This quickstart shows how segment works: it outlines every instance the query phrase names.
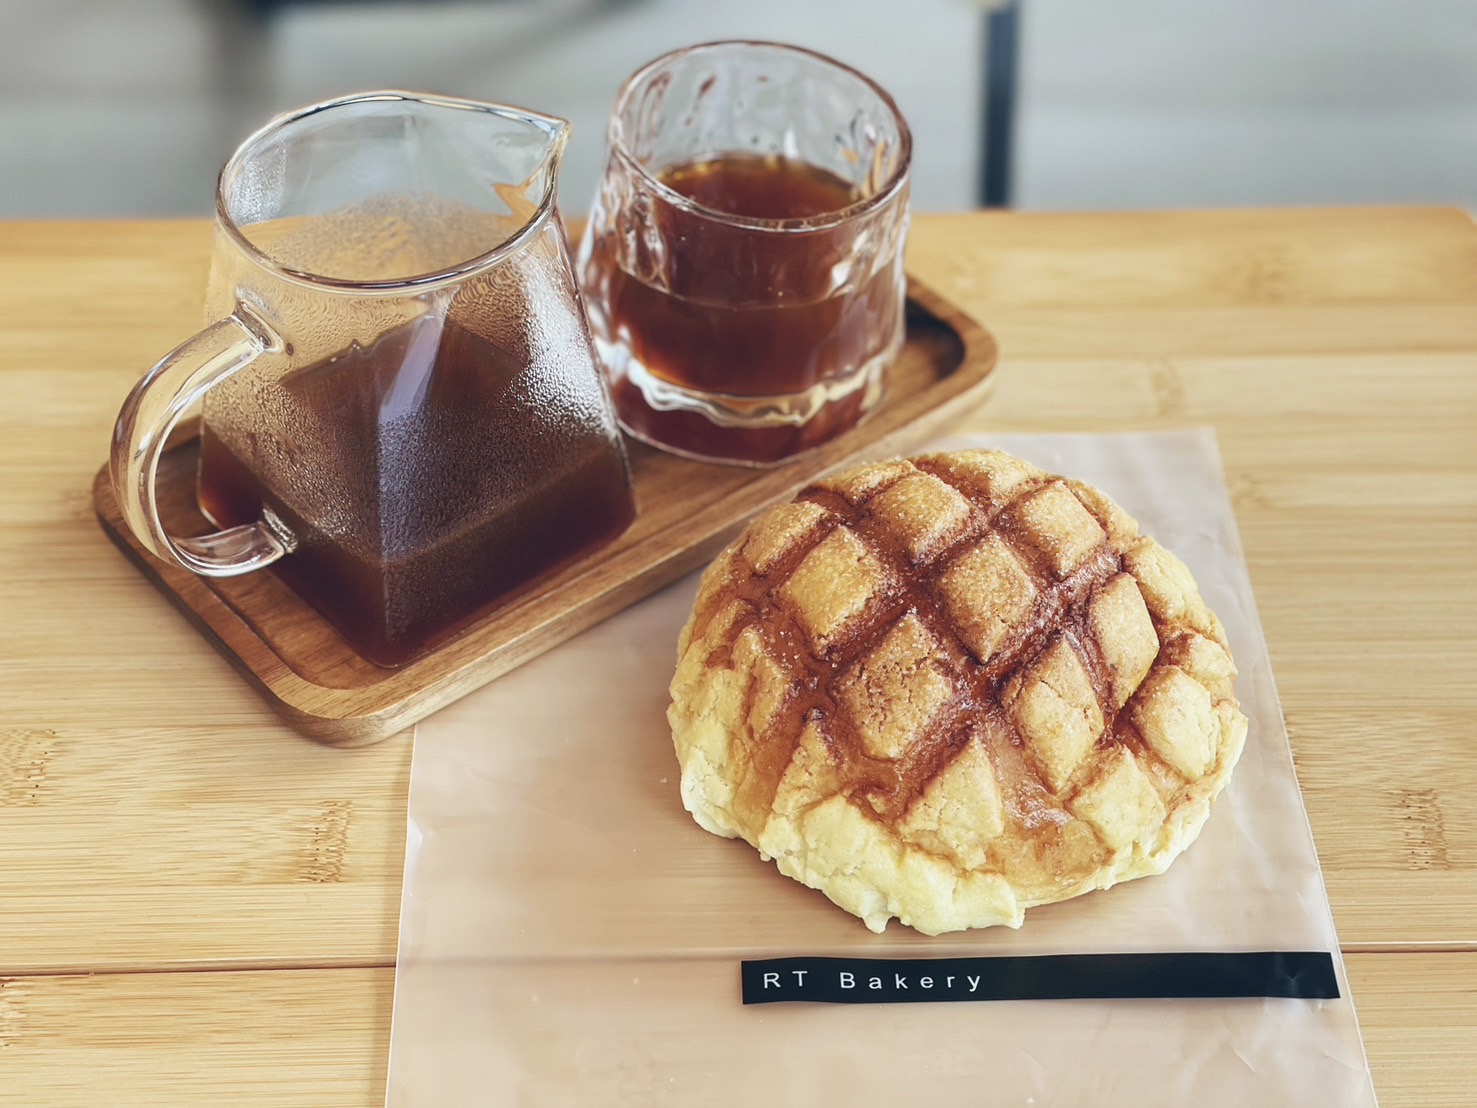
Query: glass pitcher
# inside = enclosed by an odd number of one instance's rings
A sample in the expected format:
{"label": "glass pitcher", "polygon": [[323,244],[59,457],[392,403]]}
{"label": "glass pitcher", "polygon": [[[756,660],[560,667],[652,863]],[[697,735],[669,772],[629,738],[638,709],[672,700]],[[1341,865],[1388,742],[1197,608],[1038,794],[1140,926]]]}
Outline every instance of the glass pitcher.
{"label": "glass pitcher", "polygon": [[[270,566],[364,656],[381,665],[400,665],[443,640],[531,581],[620,534],[635,517],[629,470],[575,288],[567,239],[556,208],[556,171],[569,126],[562,120],[501,106],[401,92],[374,92],[311,106],[275,120],[246,141],[220,173],[206,328],[165,357],[131,392],[116,423],[110,466],[118,502],[131,529],[150,552],[200,574],[223,577]],[[171,431],[199,402],[202,414],[197,494],[200,508],[218,530],[196,538],[168,535],[154,504],[157,465]]]}

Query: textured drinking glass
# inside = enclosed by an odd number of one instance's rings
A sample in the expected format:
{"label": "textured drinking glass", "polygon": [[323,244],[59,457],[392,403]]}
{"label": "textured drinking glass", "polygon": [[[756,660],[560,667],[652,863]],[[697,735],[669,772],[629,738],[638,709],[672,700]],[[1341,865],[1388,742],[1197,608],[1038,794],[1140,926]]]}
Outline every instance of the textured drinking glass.
{"label": "textured drinking glass", "polygon": [[[327,102],[279,118],[248,139],[221,171],[205,329],[168,355],[130,393],[116,424],[110,468],[120,508],[132,531],[150,552],[202,575],[229,576],[269,566],[366,657],[383,665],[399,665],[452,634],[529,581],[620,533],[635,516],[628,467],[577,295],[567,242],[556,208],[555,177],[568,126],[564,121],[496,105],[379,91]],[[169,535],[157,511],[155,481],[169,432],[202,400],[198,505],[219,531],[194,538]]]}
{"label": "textured drinking glass", "polygon": [[831,59],[802,49],[770,43],[722,42],[682,49],[648,64],[622,86],[609,127],[607,163],[580,254],[579,269],[594,338],[622,425],[634,436],[677,454],[763,465],[775,463],[830,439],[858,422],[881,398],[886,368],[904,339],[903,247],[908,221],[909,130],[890,96],[865,76]]}

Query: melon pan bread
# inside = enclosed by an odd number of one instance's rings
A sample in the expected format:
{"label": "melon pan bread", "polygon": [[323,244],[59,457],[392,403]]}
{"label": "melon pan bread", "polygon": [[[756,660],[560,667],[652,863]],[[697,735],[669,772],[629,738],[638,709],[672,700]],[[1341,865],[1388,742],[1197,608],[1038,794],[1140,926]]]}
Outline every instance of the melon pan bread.
{"label": "melon pan bread", "polygon": [[871,464],[823,480],[757,519],[706,571],[680,645],[669,716],[681,770],[682,801],[701,826],[717,835],[744,838],[789,876],[822,892],[878,932],[894,917],[926,934],[1001,924],[1019,927],[1025,909],[1163,871],[1196,837],[1242,751],[1247,724],[1232,694],[1235,670],[1223,630],[1184,565],[1101,492],[994,451],[970,451]]}

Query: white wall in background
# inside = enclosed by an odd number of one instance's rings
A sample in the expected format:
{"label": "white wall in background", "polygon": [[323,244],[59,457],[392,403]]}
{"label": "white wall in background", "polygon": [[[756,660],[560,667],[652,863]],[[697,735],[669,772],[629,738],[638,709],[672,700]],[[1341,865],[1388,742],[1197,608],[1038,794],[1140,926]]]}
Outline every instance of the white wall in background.
{"label": "white wall in background", "polygon": [[568,117],[576,124],[562,179],[563,205],[573,213],[588,208],[603,158],[604,125],[618,85],[633,69],[670,48],[728,36],[778,39],[825,50],[871,75],[894,94],[916,133],[915,202],[919,208],[954,209],[973,207],[977,188],[983,15],[970,0],[440,0],[286,4],[265,24],[247,17],[244,5],[218,0],[0,0],[0,216],[208,214],[216,170],[238,141],[274,113],[341,93],[377,87],[403,87],[521,104]]}
{"label": "white wall in background", "polygon": [[634,69],[670,49],[716,39],[745,37],[785,41],[826,52],[870,75],[893,94],[915,134],[914,203],[921,209],[958,209],[975,206],[980,140],[983,15],[967,0],[632,0],[606,4],[593,0],[546,0],[540,3],[418,5],[303,6],[285,17],[275,43],[275,94],[284,103],[313,101],[377,81],[521,104],[569,118],[575,125],[561,179],[563,203],[570,212],[587,210],[602,166],[605,123],[619,85]]}
{"label": "white wall in background", "polygon": [[232,146],[223,136],[233,123],[231,72],[219,62],[226,40],[223,22],[207,0],[0,0],[0,217],[163,214],[209,211],[215,171]]}
{"label": "white wall in background", "polygon": [[[412,0],[287,4],[266,24],[249,18],[242,0],[0,0],[0,216],[205,214],[218,165],[242,137],[274,112],[356,88],[399,85],[523,103],[568,116],[576,126],[562,185],[567,210],[584,210],[600,166],[605,117],[619,81],[640,63],[674,46],[730,35],[779,38],[826,50],[873,74],[898,97],[917,134],[915,201],[920,210],[969,208],[976,202],[983,55],[980,4],[964,0]],[[1016,151],[1016,204],[1026,208],[1131,208],[1346,202],[1446,202],[1477,208],[1477,0],[1022,0],[1021,104]]]}
{"label": "white wall in background", "polygon": [[1477,0],[1023,0],[1020,109],[1015,180],[1017,206],[1032,208],[1133,208],[1324,203],[1445,202],[1477,209]]}

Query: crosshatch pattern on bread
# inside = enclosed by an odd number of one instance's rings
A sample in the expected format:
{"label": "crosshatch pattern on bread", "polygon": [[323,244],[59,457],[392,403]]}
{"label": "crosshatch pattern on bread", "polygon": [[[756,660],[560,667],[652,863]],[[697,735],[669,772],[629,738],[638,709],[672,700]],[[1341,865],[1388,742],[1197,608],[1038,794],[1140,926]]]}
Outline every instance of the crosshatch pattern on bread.
{"label": "crosshatch pattern on bread", "polygon": [[872,464],[827,478],[762,516],[708,568],[681,639],[669,714],[681,770],[682,801],[702,827],[720,836],[744,838],[787,875],[819,890],[878,932],[894,917],[927,934],[1000,924],[1020,926],[1025,909],[1162,871],[1194,840],[1241,753],[1247,725],[1232,692],[1235,670],[1223,630],[1185,566],[1101,492],[995,451],[969,451]]}

